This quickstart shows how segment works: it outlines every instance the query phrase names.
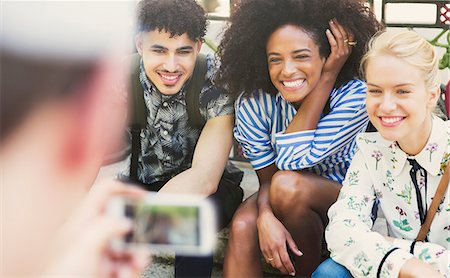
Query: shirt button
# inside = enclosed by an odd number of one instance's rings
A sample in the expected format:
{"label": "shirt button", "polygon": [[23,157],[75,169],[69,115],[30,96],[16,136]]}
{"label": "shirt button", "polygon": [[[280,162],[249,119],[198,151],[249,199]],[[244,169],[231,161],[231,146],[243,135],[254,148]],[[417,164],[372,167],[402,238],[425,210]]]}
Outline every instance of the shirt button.
{"label": "shirt button", "polygon": [[163,102],[163,104],[161,104],[165,107],[169,106],[168,105],[168,103],[167,102]]}
{"label": "shirt button", "polygon": [[163,133],[163,135],[168,135],[168,131],[166,130],[164,130]]}

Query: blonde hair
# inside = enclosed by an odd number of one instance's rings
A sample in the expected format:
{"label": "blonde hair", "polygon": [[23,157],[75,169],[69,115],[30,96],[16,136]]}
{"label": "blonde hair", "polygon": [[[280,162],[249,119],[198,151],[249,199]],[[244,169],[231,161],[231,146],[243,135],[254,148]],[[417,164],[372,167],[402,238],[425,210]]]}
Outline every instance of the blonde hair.
{"label": "blonde hair", "polygon": [[439,86],[440,82],[438,72],[438,58],[434,47],[422,37],[413,31],[407,30],[397,31],[399,30],[389,30],[379,33],[374,36],[369,43],[369,48],[367,52],[363,57],[361,61],[360,69],[363,75],[361,76],[365,76],[365,70],[369,61],[374,58],[381,55],[390,55],[400,59],[415,67],[421,71],[423,75],[427,89],[432,90]]}

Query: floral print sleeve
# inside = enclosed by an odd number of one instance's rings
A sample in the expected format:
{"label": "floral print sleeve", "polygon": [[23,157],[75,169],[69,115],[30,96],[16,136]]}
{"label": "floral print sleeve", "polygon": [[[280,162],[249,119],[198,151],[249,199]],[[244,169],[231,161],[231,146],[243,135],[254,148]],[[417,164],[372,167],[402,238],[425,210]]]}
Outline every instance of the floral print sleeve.
{"label": "floral print sleeve", "polygon": [[[413,249],[413,253],[414,257],[427,263],[444,275],[446,277],[450,277],[450,251],[446,248],[437,244],[428,242],[416,242]],[[401,248],[405,250],[410,250],[411,245],[413,241],[405,240],[396,240],[395,243]]]}
{"label": "floral print sleeve", "polygon": [[[381,234],[371,231],[372,226],[371,211],[377,192],[374,191],[372,179],[371,175],[367,168],[361,151],[357,151],[349,169],[337,202],[331,207],[328,213],[330,221],[326,231],[326,238],[332,259],[343,265],[356,277],[397,277],[400,269],[404,262],[413,256],[409,252],[401,249],[395,249],[397,246],[388,242]],[[373,156],[376,159],[378,155]]]}
{"label": "floral print sleeve", "polygon": [[[359,150],[354,157],[343,184],[338,200],[329,210],[330,223],[326,230],[326,238],[332,258],[349,269],[352,274],[357,277],[397,277],[400,270],[406,260],[414,257],[427,263],[446,277],[450,277],[450,254],[449,250],[450,238],[450,198],[449,190],[441,201],[429,230],[426,242],[419,242],[411,246],[421,227],[419,199],[423,199],[424,207],[428,208],[432,201],[446,164],[450,159],[450,121],[445,122],[437,118],[433,118],[433,128],[427,143],[421,152],[413,156],[404,153],[396,142],[384,140],[379,133],[360,134],[357,139]],[[396,239],[393,243],[386,240],[384,236],[372,231],[371,209],[375,199],[379,200],[379,208],[383,213],[388,226],[389,236]],[[419,164],[424,170],[415,183],[411,178],[412,160]]]}

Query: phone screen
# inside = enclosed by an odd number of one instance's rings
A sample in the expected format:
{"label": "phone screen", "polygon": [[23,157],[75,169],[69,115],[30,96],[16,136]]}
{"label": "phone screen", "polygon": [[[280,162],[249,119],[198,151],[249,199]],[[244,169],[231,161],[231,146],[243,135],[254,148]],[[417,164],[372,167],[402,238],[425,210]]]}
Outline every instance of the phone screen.
{"label": "phone screen", "polygon": [[123,236],[112,241],[113,248],[121,249],[126,248],[149,248],[154,251],[159,252],[174,252],[185,255],[199,255],[210,254],[214,247],[216,236],[216,228],[215,209],[209,200],[196,196],[159,194],[149,193],[146,197],[141,199],[137,199],[117,197],[113,198],[108,206],[108,212],[112,215],[128,218],[132,222],[133,227],[129,233],[124,237]]}
{"label": "phone screen", "polygon": [[164,245],[193,246],[200,246],[200,212],[198,206],[184,206],[157,204],[153,204],[142,202],[136,202],[134,203],[129,203],[125,205],[125,216],[133,221],[133,230],[126,236],[125,241],[129,243],[141,244]]}

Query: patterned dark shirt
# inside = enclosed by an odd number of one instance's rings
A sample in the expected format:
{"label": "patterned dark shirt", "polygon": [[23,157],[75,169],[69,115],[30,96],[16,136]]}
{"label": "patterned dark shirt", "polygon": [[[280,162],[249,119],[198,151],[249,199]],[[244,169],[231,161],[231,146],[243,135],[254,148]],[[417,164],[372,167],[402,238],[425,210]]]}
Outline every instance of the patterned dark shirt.
{"label": "patterned dark shirt", "polygon": [[[144,98],[147,110],[147,127],[141,131],[141,153],[138,164],[138,176],[140,181],[146,184],[149,184],[160,181],[166,181],[187,169],[191,167],[194,150],[201,131],[189,124],[186,106],[186,85],[176,95],[162,95],[147,77],[141,59],[140,81],[144,91]],[[220,116],[234,114],[232,99],[222,91],[216,89],[212,81],[216,67],[213,58],[209,56],[207,58],[207,69],[206,80],[199,97],[200,114],[207,120]],[[129,177],[130,157],[127,157],[126,168],[118,175],[121,177]]]}

